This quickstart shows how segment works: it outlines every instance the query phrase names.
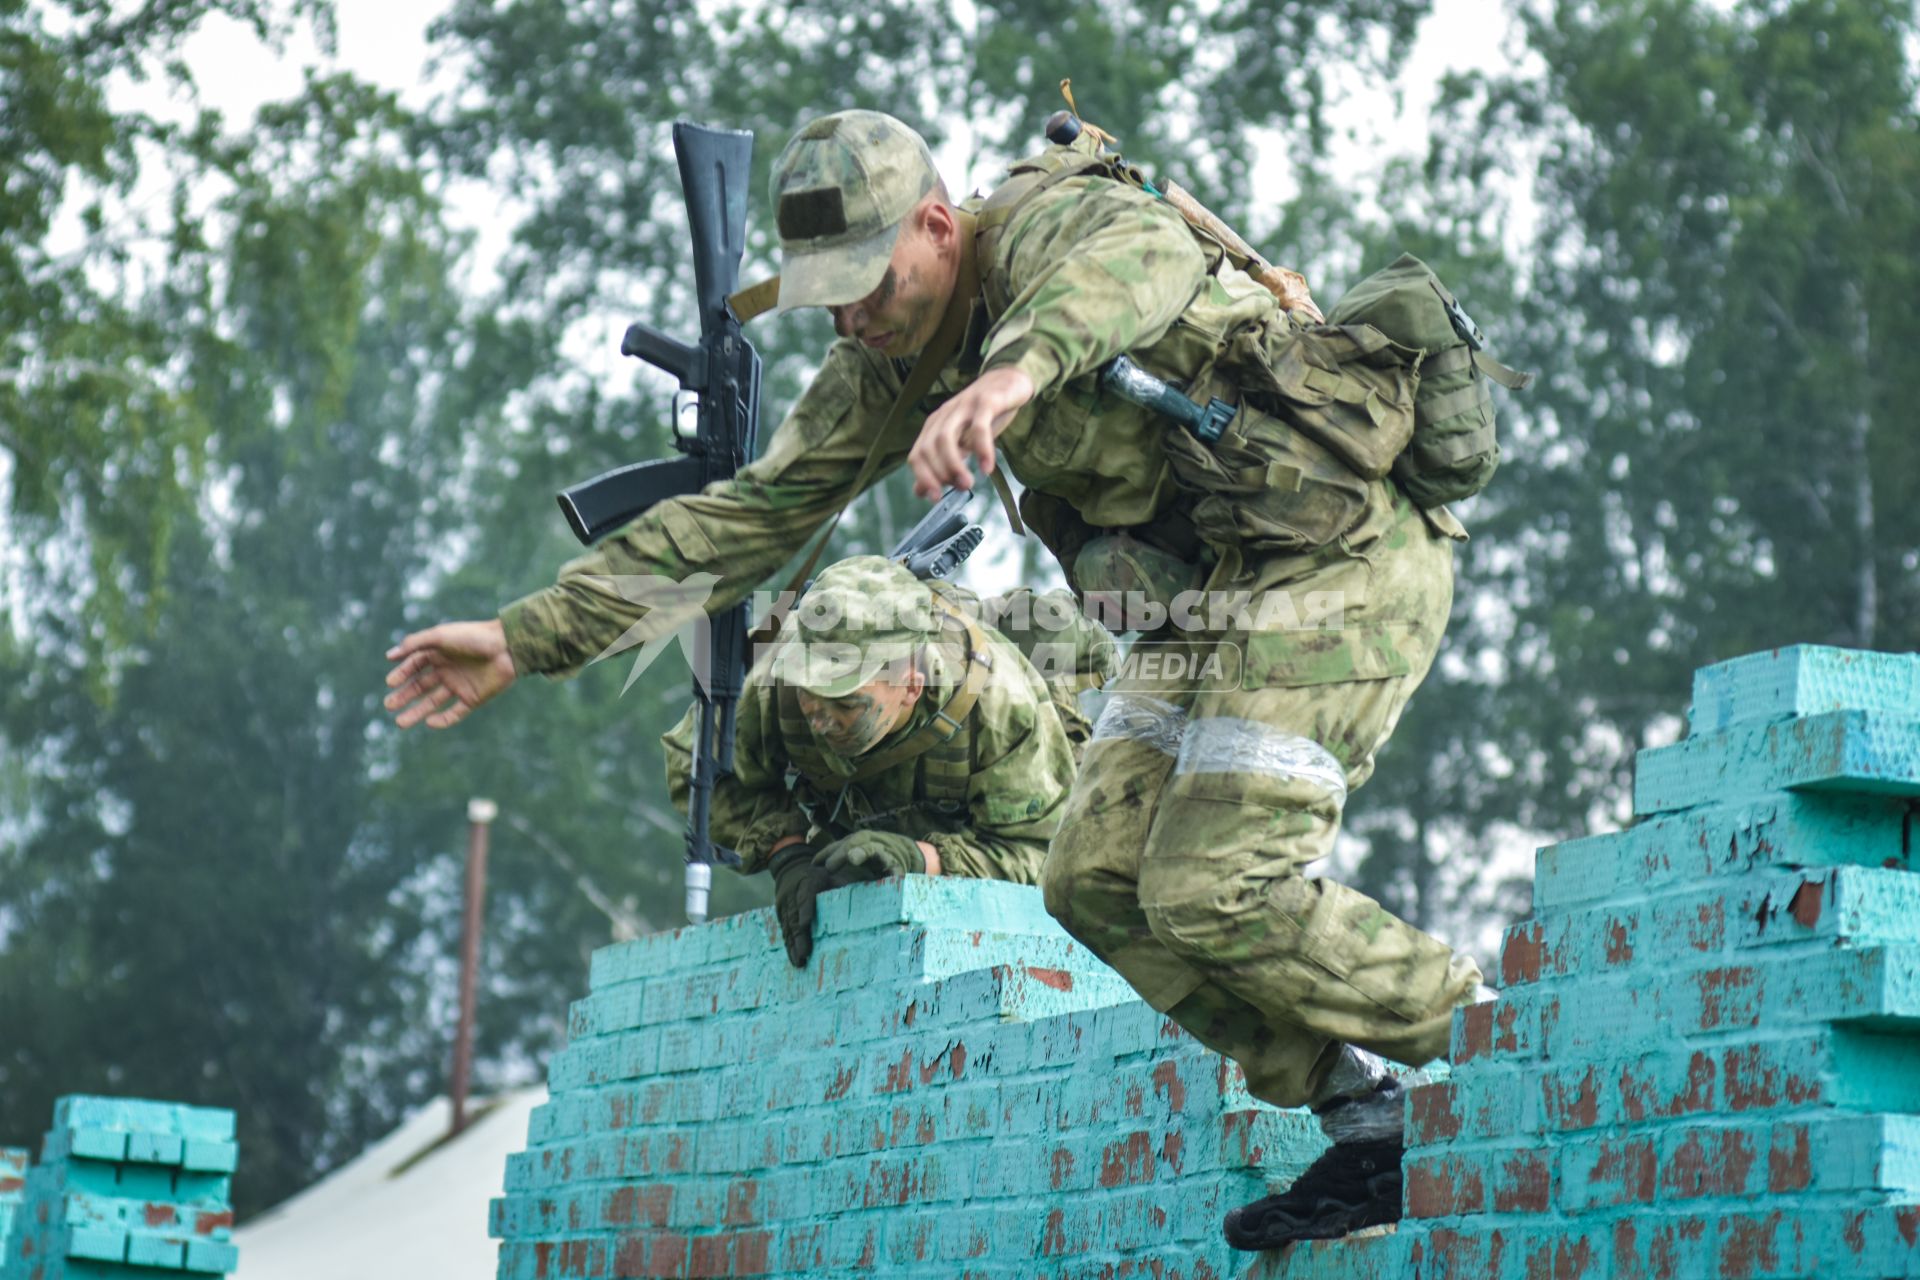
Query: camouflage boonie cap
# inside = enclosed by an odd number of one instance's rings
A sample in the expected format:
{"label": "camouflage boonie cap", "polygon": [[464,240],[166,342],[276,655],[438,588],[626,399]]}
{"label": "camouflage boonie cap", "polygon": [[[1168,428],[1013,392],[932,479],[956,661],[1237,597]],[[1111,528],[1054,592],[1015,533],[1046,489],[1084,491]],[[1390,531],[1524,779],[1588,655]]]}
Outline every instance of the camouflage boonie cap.
{"label": "camouflage boonie cap", "polygon": [[771,191],[783,257],[777,311],[852,303],[872,292],[882,281],[905,217],[938,183],[930,148],[916,132],[888,114],[851,109],[821,117],[802,127],[774,162]]}
{"label": "camouflage boonie cap", "polygon": [[771,662],[773,677],[824,698],[845,697],[882,674],[889,664],[909,657],[939,636],[940,623],[928,588],[903,567],[881,556],[862,556],[840,561],[821,572],[787,618],[785,640]]}

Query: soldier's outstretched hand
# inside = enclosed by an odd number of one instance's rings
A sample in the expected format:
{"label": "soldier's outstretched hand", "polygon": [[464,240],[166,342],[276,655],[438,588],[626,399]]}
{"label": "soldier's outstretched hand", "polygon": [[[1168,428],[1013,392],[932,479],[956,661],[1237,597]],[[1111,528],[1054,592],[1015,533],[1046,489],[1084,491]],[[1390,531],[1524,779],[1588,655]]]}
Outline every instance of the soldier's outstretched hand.
{"label": "soldier's outstretched hand", "polygon": [[445,623],[408,635],[385,654],[395,665],[385,680],[391,691],[384,700],[384,707],[395,714],[397,725],[404,730],[424,720],[431,729],[449,728],[514,682],[517,675],[499,620]]}
{"label": "soldier's outstretched hand", "polygon": [[928,416],[907,459],[915,477],[915,493],[924,499],[936,499],[949,485],[970,491],[975,482],[967,464],[970,455],[979,464],[982,475],[993,472],[995,460],[994,439],[1035,395],[1035,386],[1029,374],[1014,368],[999,368],[984,373]]}

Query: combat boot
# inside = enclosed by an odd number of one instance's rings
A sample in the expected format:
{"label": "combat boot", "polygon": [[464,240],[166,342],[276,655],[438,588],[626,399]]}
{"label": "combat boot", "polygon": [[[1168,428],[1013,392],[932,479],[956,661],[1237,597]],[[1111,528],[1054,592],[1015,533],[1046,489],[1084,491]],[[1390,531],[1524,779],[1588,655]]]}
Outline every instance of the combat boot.
{"label": "combat boot", "polygon": [[1363,1228],[1397,1222],[1401,1216],[1403,1139],[1396,1136],[1382,1139],[1337,1143],[1327,1149],[1284,1193],[1268,1196],[1228,1212],[1224,1224],[1226,1239],[1233,1248],[1250,1251],[1272,1249],[1295,1240],[1337,1238]]}

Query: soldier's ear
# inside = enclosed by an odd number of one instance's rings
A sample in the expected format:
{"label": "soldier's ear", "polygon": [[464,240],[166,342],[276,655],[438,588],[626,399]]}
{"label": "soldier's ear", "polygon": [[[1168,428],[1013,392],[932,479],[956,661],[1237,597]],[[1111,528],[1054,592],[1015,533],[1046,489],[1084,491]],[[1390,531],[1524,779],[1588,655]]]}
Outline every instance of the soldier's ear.
{"label": "soldier's ear", "polygon": [[916,212],[916,219],[923,234],[943,253],[950,251],[957,244],[959,228],[951,207],[936,194],[921,204]]}

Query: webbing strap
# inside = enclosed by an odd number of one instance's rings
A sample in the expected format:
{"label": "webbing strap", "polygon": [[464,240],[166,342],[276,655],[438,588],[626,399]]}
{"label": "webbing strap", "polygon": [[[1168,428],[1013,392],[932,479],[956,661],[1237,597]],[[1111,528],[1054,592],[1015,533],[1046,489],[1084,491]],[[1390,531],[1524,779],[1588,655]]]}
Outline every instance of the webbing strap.
{"label": "webbing strap", "polygon": [[1007,517],[1011,529],[1016,537],[1025,537],[1026,531],[1017,511],[1017,503],[1002,467],[997,467],[988,474],[1000,504]]}
{"label": "webbing strap", "polygon": [[1366,404],[1370,392],[1366,385],[1350,374],[1330,371],[1309,365],[1302,381],[1307,388],[1328,396],[1336,402],[1353,405]]}
{"label": "webbing strap", "polygon": [[[1066,180],[1098,170],[1112,174],[1113,166],[1105,159],[1084,155],[1077,155],[1050,172],[1041,171],[1038,167],[1018,170],[1010,180],[989,196],[978,217],[978,229],[984,233],[997,231],[1030,198]],[[1018,183],[1019,178],[1035,172],[1041,173],[1038,178],[1023,185]]]}
{"label": "webbing strap", "polygon": [[[921,352],[879,429],[875,432],[857,475],[826,525],[805,562],[787,584],[784,597],[792,600],[809,580],[848,505],[864,491],[877,468],[883,444],[931,388],[964,340],[979,281],[974,265],[975,228],[972,215],[957,209],[951,211],[959,225],[959,276],[948,307],[932,339]],[[763,643],[778,634],[779,622],[772,614],[757,627],[751,639],[754,644]]]}
{"label": "webbing strap", "polygon": [[1468,369],[1474,363],[1472,350],[1464,344],[1447,348],[1427,356],[1422,361],[1419,371],[1423,378],[1436,377]]}
{"label": "webbing strap", "polygon": [[780,277],[776,275],[729,296],[728,304],[738,322],[744,325],[753,319],[772,310],[777,306],[780,286]]}
{"label": "webbing strap", "polygon": [[1436,377],[1465,370],[1471,366],[1509,390],[1523,390],[1532,380],[1533,374],[1514,371],[1483,351],[1476,352],[1463,343],[1457,346],[1444,349],[1425,358],[1420,367],[1422,377]]}
{"label": "webbing strap", "polygon": [[1514,371],[1483,350],[1472,354],[1473,363],[1480,372],[1509,390],[1518,391],[1530,385],[1534,376],[1531,372]]}
{"label": "webbing strap", "polygon": [[1464,386],[1431,398],[1421,398],[1416,401],[1416,407],[1421,417],[1428,423],[1442,422],[1457,415],[1477,410],[1489,402],[1492,396],[1483,382],[1476,380]]}
{"label": "webbing strap", "polygon": [[1492,452],[1496,447],[1493,429],[1489,425],[1457,435],[1444,436],[1437,440],[1416,440],[1410,451],[1424,467],[1451,466]]}

